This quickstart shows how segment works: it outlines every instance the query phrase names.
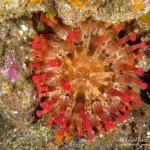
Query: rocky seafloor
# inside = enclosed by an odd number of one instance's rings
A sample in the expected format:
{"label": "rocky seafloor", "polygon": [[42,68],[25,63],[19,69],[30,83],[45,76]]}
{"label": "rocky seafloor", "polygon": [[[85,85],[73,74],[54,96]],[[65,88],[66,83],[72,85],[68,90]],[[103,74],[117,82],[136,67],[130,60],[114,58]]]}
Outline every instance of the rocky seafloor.
{"label": "rocky seafloor", "polygon": [[[92,17],[97,20],[106,22],[110,25],[119,22],[123,22],[129,31],[135,31],[140,37],[144,38],[147,44],[144,57],[137,65],[144,68],[144,74],[141,78],[150,85],[150,0],[137,1],[135,0],[131,1],[125,0],[101,0],[103,1],[95,0],[89,1],[87,5],[81,9],[76,8],[66,0],[44,1],[33,0],[29,1],[25,0],[0,0],[1,7],[0,10],[0,150],[77,150],[150,150],[150,88],[143,91],[138,90],[139,94],[144,102],[143,106],[135,109],[131,115],[124,123],[120,123],[114,130],[102,135],[97,136],[94,141],[90,142],[83,138],[76,137],[71,141],[64,140],[61,144],[58,145],[54,143],[53,138],[56,132],[56,127],[50,128],[42,124],[42,120],[36,122],[35,115],[35,110],[37,105],[36,94],[31,78],[32,72],[28,67],[30,48],[31,50],[31,41],[36,33],[43,33],[50,32],[51,29],[46,26],[46,25],[39,22],[39,14],[42,12],[49,13],[51,17],[56,13],[63,22],[68,25],[84,21],[88,17]],[[55,8],[56,12],[52,12],[53,8]]]}

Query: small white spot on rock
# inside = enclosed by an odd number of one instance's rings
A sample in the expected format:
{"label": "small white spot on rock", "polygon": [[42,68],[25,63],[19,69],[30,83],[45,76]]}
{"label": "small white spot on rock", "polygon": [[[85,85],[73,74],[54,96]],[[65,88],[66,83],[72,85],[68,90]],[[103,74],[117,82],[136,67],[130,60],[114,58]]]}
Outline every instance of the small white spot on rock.
{"label": "small white spot on rock", "polygon": [[28,27],[24,25],[21,25],[21,27],[23,31],[27,31],[28,29]]}
{"label": "small white spot on rock", "polygon": [[148,133],[147,131],[147,136],[150,136],[150,130]]}
{"label": "small white spot on rock", "polygon": [[24,34],[23,33],[23,31],[21,30],[19,30],[20,35]]}
{"label": "small white spot on rock", "polygon": [[12,111],[13,114],[18,114],[18,112],[16,111]]}

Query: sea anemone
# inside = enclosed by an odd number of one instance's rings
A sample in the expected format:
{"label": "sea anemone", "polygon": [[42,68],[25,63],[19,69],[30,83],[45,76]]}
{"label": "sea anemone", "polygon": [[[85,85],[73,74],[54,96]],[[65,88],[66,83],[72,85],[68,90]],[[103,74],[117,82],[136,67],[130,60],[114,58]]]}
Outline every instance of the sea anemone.
{"label": "sea anemone", "polygon": [[79,136],[87,135],[87,140],[93,140],[95,130],[101,134],[107,131],[115,128],[115,124],[119,121],[123,122],[129,115],[135,103],[140,107],[142,103],[135,89],[138,87],[143,90],[147,88],[147,84],[143,82],[137,77],[143,75],[143,69],[135,67],[135,62],[140,59],[142,59],[143,53],[142,49],[146,46],[144,40],[137,44],[129,44],[134,42],[137,38],[134,32],[120,38],[118,35],[125,27],[121,24],[117,24],[108,28],[105,23],[89,19],[82,23],[76,24],[72,27],[69,27],[49,20],[43,13],[40,18],[41,21],[47,23],[54,31],[54,33],[36,35],[32,43],[32,50],[31,55],[32,59],[29,64],[29,66],[33,72],[32,79],[36,88],[41,109],[36,112],[37,117],[50,116],[46,123],[49,127],[53,124],[58,125],[59,129],[56,135],[56,138],[58,142],[62,140],[66,134],[70,135],[75,130]]}

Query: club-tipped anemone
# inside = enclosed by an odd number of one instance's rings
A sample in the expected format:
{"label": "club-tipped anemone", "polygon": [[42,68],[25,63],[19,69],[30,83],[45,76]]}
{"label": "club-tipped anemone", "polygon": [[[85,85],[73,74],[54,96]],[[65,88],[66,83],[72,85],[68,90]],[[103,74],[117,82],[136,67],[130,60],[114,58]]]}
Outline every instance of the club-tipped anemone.
{"label": "club-tipped anemone", "polygon": [[115,128],[115,124],[119,121],[123,122],[129,115],[132,110],[135,102],[138,106],[142,106],[142,102],[133,87],[134,84],[143,90],[147,88],[147,84],[142,82],[137,75],[143,75],[143,69],[136,67],[135,60],[142,59],[143,53],[143,48],[145,48],[145,42],[141,40],[141,43],[129,45],[127,41],[136,41],[136,33],[130,33],[121,38],[118,35],[124,28],[121,23],[107,29],[104,23],[89,19],[82,23],[78,24],[72,28],[65,27],[50,21],[42,13],[41,20],[51,26],[54,31],[54,33],[47,35],[36,35],[32,43],[32,50],[31,54],[32,60],[29,64],[29,66],[33,71],[32,79],[38,94],[39,101],[43,97],[47,98],[44,102],[42,100],[39,104],[42,110],[36,112],[37,116],[41,117],[45,115],[49,115],[49,119],[45,122],[49,126],[55,123],[59,128],[59,129],[56,135],[56,141],[59,142],[65,137],[65,134],[70,135],[73,131],[77,131],[78,136],[87,135],[88,140],[94,140],[94,134],[93,127],[101,134],[107,131]]}

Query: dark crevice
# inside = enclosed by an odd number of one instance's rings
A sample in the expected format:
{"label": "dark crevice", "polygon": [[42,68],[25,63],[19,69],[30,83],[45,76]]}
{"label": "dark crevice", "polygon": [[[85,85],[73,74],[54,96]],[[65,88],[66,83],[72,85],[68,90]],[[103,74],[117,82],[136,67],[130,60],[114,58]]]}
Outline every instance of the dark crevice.
{"label": "dark crevice", "polygon": [[141,98],[143,101],[144,102],[148,104],[150,104],[150,70],[146,72],[145,72],[142,77],[140,77],[142,81],[148,84],[148,88],[144,90],[141,90],[140,93]]}
{"label": "dark crevice", "polygon": [[94,53],[97,47],[95,47],[91,42],[89,45],[89,49],[88,47],[89,50],[87,54],[90,56],[92,56]]}
{"label": "dark crevice", "polygon": [[[34,119],[31,124],[33,124],[38,123],[36,122],[40,119],[37,115],[36,112],[38,111],[42,111],[43,110],[41,106],[39,105],[36,107],[35,108],[33,112]],[[47,97],[42,97],[40,100],[40,102],[44,102],[49,98]]]}
{"label": "dark crevice", "polygon": [[39,21],[39,19],[41,12],[37,13],[33,13],[32,15],[31,22],[32,20],[33,27],[37,34],[48,34],[53,33],[53,32],[50,26],[49,26],[45,23]]}

